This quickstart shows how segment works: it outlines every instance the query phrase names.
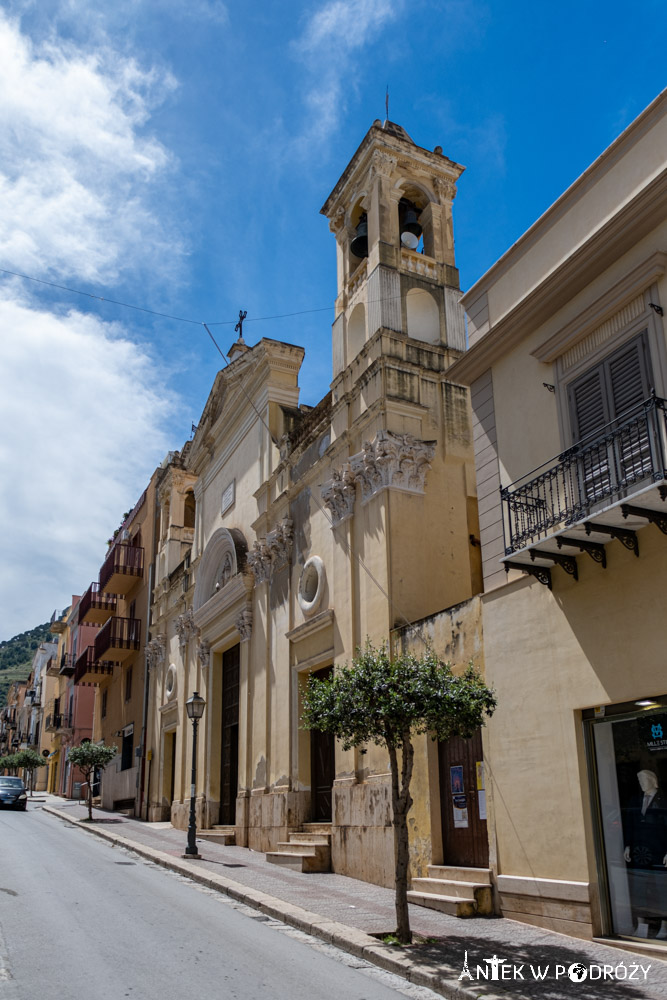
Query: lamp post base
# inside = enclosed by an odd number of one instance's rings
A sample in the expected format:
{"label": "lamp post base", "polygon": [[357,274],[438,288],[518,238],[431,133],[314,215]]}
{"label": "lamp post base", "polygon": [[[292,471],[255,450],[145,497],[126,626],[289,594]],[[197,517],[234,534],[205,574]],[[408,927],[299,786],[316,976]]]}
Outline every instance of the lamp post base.
{"label": "lamp post base", "polygon": [[185,859],[201,859],[202,857],[199,853],[189,854],[190,853],[185,853],[180,856]]}

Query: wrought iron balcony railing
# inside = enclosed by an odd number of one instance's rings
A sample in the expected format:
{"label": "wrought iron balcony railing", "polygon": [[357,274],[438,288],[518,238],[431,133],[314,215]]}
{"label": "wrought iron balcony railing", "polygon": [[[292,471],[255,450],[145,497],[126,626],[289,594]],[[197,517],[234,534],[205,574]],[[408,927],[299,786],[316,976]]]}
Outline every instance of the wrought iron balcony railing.
{"label": "wrought iron balcony railing", "polygon": [[98,582],[93,582],[80,599],[78,613],[78,619],[80,623],[86,623],[101,624],[116,612],[116,596],[103,592]]}
{"label": "wrought iron balcony railing", "polygon": [[107,621],[95,638],[94,649],[96,659],[101,659],[108,653],[107,659],[121,660],[125,659],[128,653],[139,650],[141,634],[141,623],[140,619],[118,617],[114,616]]}
{"label": "wrought iron balcony railing", "polygon": [[72,676],[74,672],[74,655],[71,653],[63,652],[61,657],[59,673],[64,676]]}
{"label": "wrought iron balcony railing", "polygon": [[643,403],[627,411],[594,435],[584,439],[555,458],[501,490],[505,536],[505,554],[510,555],[563,527],[571,526],[584,519],[593,512],[631,495],[642,487],[667,478],[666,461],[667,416],[665,400],[653,396]]}
{"label": "wrought iron balcony railing", "polygon": [[124,594],[134,582],[132,581],[143,576],[144,551],[143,547],[135,546],[125,543],[119,543],[113,546],[100,571],[99,578],[99,587],[101,591]]}

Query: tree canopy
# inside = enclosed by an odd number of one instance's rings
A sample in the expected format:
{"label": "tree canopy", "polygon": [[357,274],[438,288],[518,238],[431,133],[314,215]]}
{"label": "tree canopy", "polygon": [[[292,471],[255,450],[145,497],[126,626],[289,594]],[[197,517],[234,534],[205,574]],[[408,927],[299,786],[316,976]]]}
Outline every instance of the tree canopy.
{"label": "tree canopy", "polygon": [[441,661],[430,647],[421,658],[409,652],[391,657],[386,646],[375,648],[368,642],[363,650],[359,649],[353,663],[340,668],[331,678],[321,679],[311,676],[303,697],[302,725],[306,728],[329,732],[340,739],[344,750],[370,743],[386,746],[390,760],[392,809],[396,841],[396,892],[397,938],[402,943],[409,943],[411,939],[407,898],[409,867],[409,843],[407,817],[413,802],[410,792],[414,758],[414,737],[427,733],[432,739],[445,740],[454,736],[470,738],[496,708],[495,696],[471,664],[460,674],[455,674],[450,665]]}

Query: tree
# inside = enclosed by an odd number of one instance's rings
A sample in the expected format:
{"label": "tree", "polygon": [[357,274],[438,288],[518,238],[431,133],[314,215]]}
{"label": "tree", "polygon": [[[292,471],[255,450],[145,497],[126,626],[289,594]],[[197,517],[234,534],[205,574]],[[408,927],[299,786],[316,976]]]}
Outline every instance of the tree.
{"label": "tree", "polygon": [[432,739],[444,740],[453,736],[468,738],[484,723],[484,716],[492,714],[496,704],[495,697],[471,664],[461,675],[454,675],[450,665],[439,660],[431,648],[420,659],[408,652],[391,659],[386,646],[376,649],[368,641],[364,650],[358,649],[355,660],[324,681],[311,676],[304,694],[302,722],[305,728],[328,732],[341,739],[344,751],[370,742],[387,747],[390,760],[393,826],[395,833],[395,898],[398,941],[407,944],[412,941],[407,900],[409,860],[408,814],[413,802],[410,792],[414,758],[414,736],[428,733]]}
{"label": "tree", "polygon": [[29,784],[31,795],[33,791],[34,771],[40,767],[45,766],[46,762],[44,758],[38,753],[31,749],[26,749],[18,752],[14,757],[16,762],[14,766],[17,768],[22,768],[29,772]]}
{"label": "tree", "polygon": [[114,758],[118,751],[115,745],[111,746],[86,742],[77,747],[73,748],[68,752],[68,761],[81,770],[88,787],[87,801],[88,805],[89,821],[92,822],[92,797],[93,775],[96,770],[102,771]]}
{"label": "tree", "polygon": [[10,754],[0,758],[0,772],[5,771],[15,774],[18,764],[17,762],[18,754]]}

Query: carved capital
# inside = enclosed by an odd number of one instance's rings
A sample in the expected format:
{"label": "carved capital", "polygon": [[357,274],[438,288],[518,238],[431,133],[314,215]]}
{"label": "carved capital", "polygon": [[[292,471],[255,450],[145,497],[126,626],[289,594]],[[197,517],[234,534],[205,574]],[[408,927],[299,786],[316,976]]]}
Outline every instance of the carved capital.
{"label": "carved capital", "polygon": [[354,512],[354,505],[356,498],[356,481],[349,464],[346,464],[341,471],[333,469],[332,479],[323,485],[321,495],[324,502],[331,515],[333,524],[337,524],[351,517]]}
{"label": "carved capital", "polygon": [[390,178],[397,166],[397,159],[386,153],[380,150],[375,150],[372,156],[369,177],[371,181],[377,176],[384,178]]}
{"label": "carved capital", "polygon": [[423,493],[425,488],[425,479],[435,452],[435,443],[425,442],[409,434],[399,434],[381,429],[373,442],[364,442],[362,451],[350,459],[350,466],[355,478],[360,484],[364,501],[369,499],[383,488],[391,487],[414,493]]}
{"label": "carved capital", "polygon": [[199,635],[199,631],[194,622],[193,610],[189,608],[186,612],[178,616],[175,622],[175,630],[178,635],[180,648],[184,649],[190,639]]}
{"label": "carved capital", "polygon": [[345,211],[343,206],[339,206],[332,216],[329,222],[329,227],[331,232],[337,235],[343,228],[345,224]]}
{"label": "carved capital", "polygon": [[255,577],[256,583],[261,583],[269,580],[275,570],[286,563],[290,558],[293,536],[293,527],[291,519],[287,517],[282,519],[267,535],[265,539],[254,542],[252,550],[248,553],[247,562]]}
{"label": "carved capital", "polygon": [[252,634],[253,616],[251,607],[247,605],[237,618],[235,623],[242,642],[245,642],[250,640]]}
{"label": "carved capital", "polygon": [[146,645],[145,649],[149,671],[164,664],[166,651],[166,637],[163,635],[157,635]]}
{"label": "carved capital", "polygon": [[444,201],[453,201],[456,195],[457,189],[454,181],[439,177],[433,177],[433,186],[441,203]]}

